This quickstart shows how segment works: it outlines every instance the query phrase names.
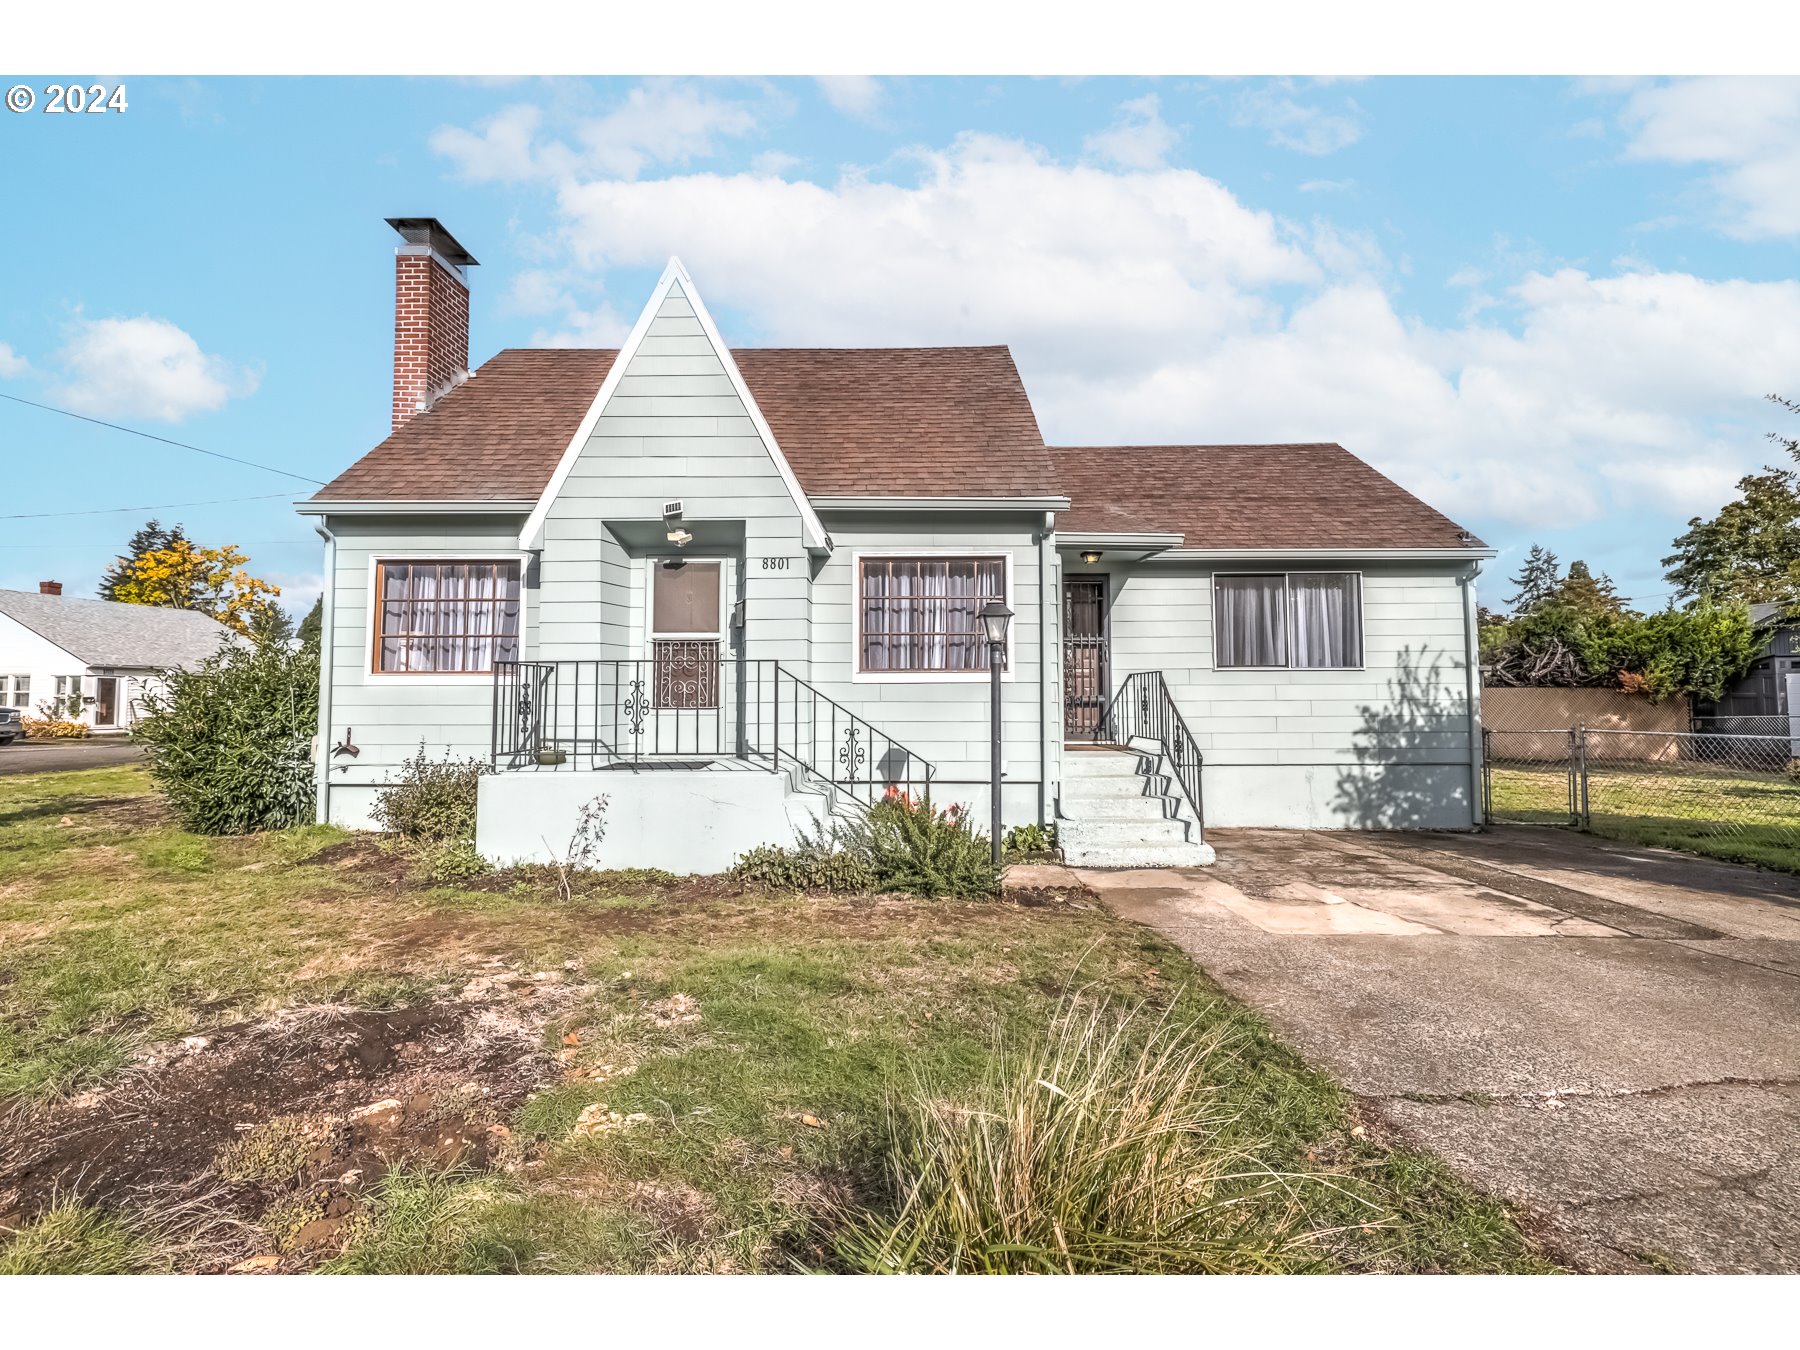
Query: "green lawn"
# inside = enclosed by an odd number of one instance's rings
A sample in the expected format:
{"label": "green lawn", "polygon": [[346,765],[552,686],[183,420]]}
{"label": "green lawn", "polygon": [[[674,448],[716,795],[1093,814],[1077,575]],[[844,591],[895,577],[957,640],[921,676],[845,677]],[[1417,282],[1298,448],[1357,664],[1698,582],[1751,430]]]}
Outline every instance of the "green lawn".
{"label": "green lawn", "polygon": [[[23,1186],[0,1149],[0,1271],[222,1269],[245,1262],[292,1271],[775,1271],[855,1268],[869,1248],[846,1239],[891,1225],[923,1121],[991,1123],[1007,1143],[996,1078],[1014,1077],[1065,1014],[1120,1029],[1122,1063],[1147,1047],[1196,1075],[1173,1086],[1185,1124],[1166,1155],[1144,1162],[1179,1247],[1132,1246],[1160,1269],[1506,1271],[1549,1269],[1502,1207],[1472,1193],[1434,1160],[1370,1136],[1345,1093],[1292,1054],[1167,943],[1092,906],[759,895],[643,874],[588,876],[568,903],[537,877],[467,888],[416,885],[400,859],[322,828],[230,839],[192,837],[168,823],[137,768],[0,779],[0,1104],[14,1149],[62,1147],[62,1120],[112,1121],[107,1094],[131,1092],[165,1154],[210,1117],[181,1105],[205,1074],[242,1076],[262,1107],[214,1106],[227,1141],[141,1195],[115,1186],[104,1204],[83,1201],[120,1163],[106,1159],[48,1194],[39,1179]],[[428,1093],[373,1060],[333,1096],[322,1029],[415,1014],[448,1053]],[[359,1139],[353,1108],[397,1092],[428,1133],[354,1158],[342,1181],[305,1172],[315,1141]],[[426,1146],[449,1115],[494,1147],[450,1156]],[[297,1057],[280,1065],[231,1061],[232,1047],[267,1043]],[[1094,1160],[1066,1156],[1033,1183],[1048,1191]],[[943,1269],[964,1257],[938,1249],[904,1256],[903,1268]],[[1020,1268],[1035,1260],[1000,1247],[967,1268]],[[1024,1090],[1048,1116],[1068,1094],[1039,1090],[1030,1067]],[[1099,1259],[1051,1253],[1047,1268],[1103,1268]],[[1094,1221],[1090,1198],[1058,1192],[1062,1202]],[[184,1054],[179,1038],[200,1034],[218,1044]],[[523,1033],[532,1056],[493,1051]]]}
{"label": "green lawn", "polygon": [[[1588,807],[1592,832],[1628,842],[1679,849],[1729,861],[1755,864],[1786,871],[1800,871],[1800,783],[1784,774],[1737,772],[1684,765],[1679,768],[1609,764],[1590,768]],[[1496,765],[1492,771],[1494,813],[1501,821],[1569,825],[1567,774],[1561,766],[1539,767]]]}

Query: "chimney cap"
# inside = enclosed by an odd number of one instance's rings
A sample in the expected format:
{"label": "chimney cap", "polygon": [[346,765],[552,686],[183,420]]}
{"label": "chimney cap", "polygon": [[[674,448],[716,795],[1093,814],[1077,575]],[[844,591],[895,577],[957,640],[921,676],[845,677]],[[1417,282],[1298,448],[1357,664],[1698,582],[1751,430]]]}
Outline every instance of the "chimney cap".
{"label": "chimney cap", "polygon": [[474,266],[479,264],[435,217],[397,217],[386,219],[386,223],[411,244],[428,246],[447,261],[459,266]]}

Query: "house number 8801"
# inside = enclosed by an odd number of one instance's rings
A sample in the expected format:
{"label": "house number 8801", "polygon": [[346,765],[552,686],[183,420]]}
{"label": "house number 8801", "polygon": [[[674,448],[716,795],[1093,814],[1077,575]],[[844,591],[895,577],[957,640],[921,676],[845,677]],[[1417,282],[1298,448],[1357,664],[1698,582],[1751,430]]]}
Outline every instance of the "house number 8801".
{"label": "house number 8801", "polygon": [[765,557],[761,559],[762,570],[788,570],[790,566],[790,559],[786,557]]}

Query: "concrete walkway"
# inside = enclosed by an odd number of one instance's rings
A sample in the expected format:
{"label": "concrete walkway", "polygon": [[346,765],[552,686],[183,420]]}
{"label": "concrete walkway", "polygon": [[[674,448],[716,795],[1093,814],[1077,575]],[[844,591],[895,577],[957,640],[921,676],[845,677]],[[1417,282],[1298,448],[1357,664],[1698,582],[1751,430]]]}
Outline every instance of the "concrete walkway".
{"label": "concrete walkway", "polygon": [[1553,1249],[1575,1265],[1593,1270],[1800,1271],[1800,880],[1552,830],[1511,829],[1475,836],[1211,830],[1220,862],[1208,870],[1075,871],[1117,914],[1149,924],[1185,949],[1229,992],[1262,1012],[1302,1054],[1335,1075],[1391,1125],[1520,1209]]}

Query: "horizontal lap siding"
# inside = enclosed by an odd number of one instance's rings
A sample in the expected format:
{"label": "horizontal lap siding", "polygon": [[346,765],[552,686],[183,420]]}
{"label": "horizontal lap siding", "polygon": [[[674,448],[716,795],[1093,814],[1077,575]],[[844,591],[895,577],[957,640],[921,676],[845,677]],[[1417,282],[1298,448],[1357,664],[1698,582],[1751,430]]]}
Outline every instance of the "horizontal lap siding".
{"label": "horizontal lap siding", "polygon": [[1213,665],[1211,566],[1153,563],[1111,572],[1111,623],[1114,688],[1132,671],[1161,670],[1202,754],[1210,823],[1243,825],[1467,827],[1471,820],[1469,765],[1471,755],[1462,593],[1454,566],[1417,564],[1364,565],[1363,576],[1365,668],[1358,670],[1218,670]]}
{"label": "horizontal lap siding", "polygon": [[[645,558],[630,556],[604,522],[660,522],[663,503],[678,499],[684,503],[684,524],[712,521],[742,522],[745,540],[741,561],[750,658],[781,659],[804,674],[809,656],[806,581],[808,571],[799,510],[750,414],[679,287],[659,310],[546,516],[543,553],[543,640],[536,654],[544,659],[636,659],[647,655]],[[763,568],[763,558],[785,559],[786,568]]]}
{"label": "horizontal lap siding", "polygon": [[[522,517],[382,519],[339,517],[329,521],[337,540],[333,590],[331,737],[333,744],[348,735],[361,754],[333,759],[332,788],[354,789],[388,781],[402,760],[418,752],[422,741],[429,756],[489,757],[493,681],[484,675],[441,682],[387,679],[370,673],[370,561],[383,556],[427,553],[449,559],[480,554],[517,554]],[[537,620],[537,594],[524,588],[527,640]]]}
{"label": "horizontal lap siding", "polygon": [[880,682],[854,679],[856,604],[854,557],[859,553],[941,555],[945,552],[1011,553],[1013,678],[1003,683],[1002,706],[1004,766],[1007,785],[1037,784],[1039,777],[1039,596],[1038,553],[1034,530],[1018,518],[976,517],[934,522],[923,516],[902,526],[847,514],[827,517],[835,551],[812,584],[813,682],[820,690],[933,764],[938,780],[986,783],[990,773],[989,680]]}

